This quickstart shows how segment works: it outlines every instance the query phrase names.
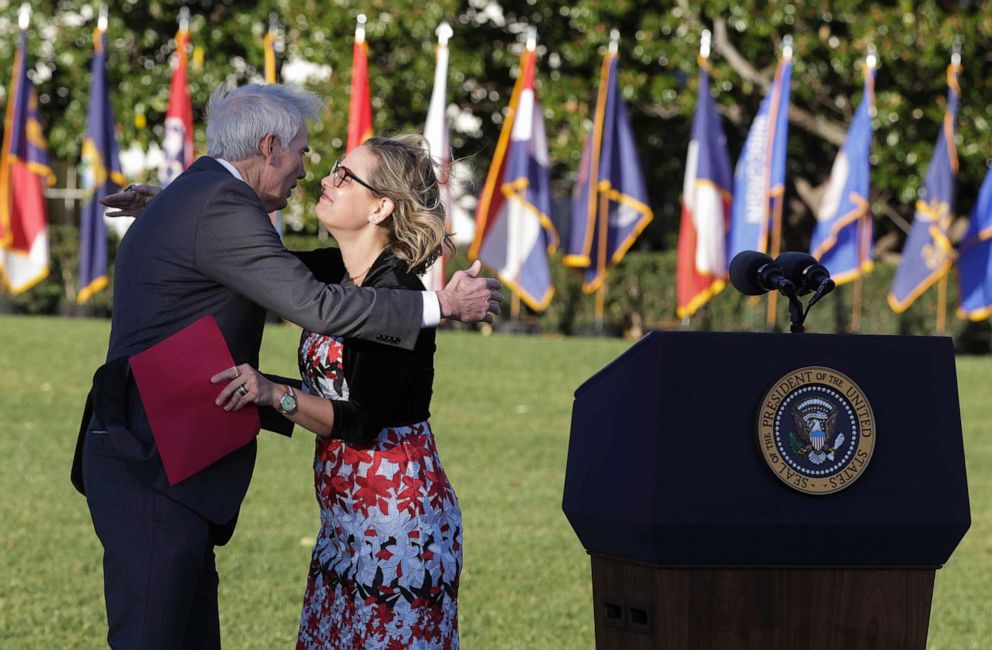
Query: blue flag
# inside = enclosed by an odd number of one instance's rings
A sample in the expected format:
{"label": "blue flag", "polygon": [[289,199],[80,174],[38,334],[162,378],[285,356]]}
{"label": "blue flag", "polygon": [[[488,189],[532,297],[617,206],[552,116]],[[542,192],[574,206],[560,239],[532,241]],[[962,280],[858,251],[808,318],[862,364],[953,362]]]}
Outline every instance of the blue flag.
{"label": "blue flag", "polygon": [[564,259],[566,266],[585,269],[583,287],[586,293],[596,292],[604,283],[608,269],[619,262],[653,218],[629,117],[617,81],[617,53],[609,52],[604,56],[593,128],[584,150],[577,184],[573,196],[571,235],[568,252]]}
{"label": "blue flag", "polygon": [[967,233],[962,241],[959,251],[958,268],[960,292],[959,317],[974,321],[984,320],[992,316],[992,169],[987,174],[980,190],[977,202],[971,214]]}
{"label": "blue flag", "polygon": [[948,236],[948,229],[953,219],[955,192],[954,185],[958,162],[954,139],[960,91],[958,80],[962,66],[952,63],[947,70],[948,97],[947,107],[923,189],[917,202],[913,225],[903,250],[901,260],[888,296],[888,304],[897,313],[902,313],[921,295],[947,272],[953,262],[953,248]]}
{"label": "blue flag", "polygon": [[97,28],[93,34],[95,52],[93,61],[86,136],[82,146],[81,176],[86,194],[81,216],[80,237],[80,255],[78,303],[82,304],[107,285],[107,237],[103,218],[105,209],[98,201],[108,194],[115,192],[127,184],[121,172],[114,128],[115,122],[109,99],[105,68],[106,54],[106,32]]}
{"label": "blue flag", "polygon": [[[777,238],[780,229],[784,191],[787,148],[788,112],[790,96],[792,61],[790,54],[779,61],[772,86],[760,105],[735,169],[731,223],[726,256],[728,264],[737,253],[747,250],[769,251],[768,239],[770,233]],[[773,240],[772,253],[776,252]]]}
{"label": "blue flag", "polygon": [[550,217],[551,202],[549,164],[542,109],[534,87],[536,68],[536,52],[526,49],[520,58],[520,72],[511,98],[508,112],[478,205],[476,238],[468,253],[472,259],[477,258],[496,270],[500,279],[532,309],[542,311],[549,305],[554,292],[547,256],[557,248],[557,235]]}
{"label": "blue flag", "polygon": [[870,210],[870,158],[872,143],[872,121],[876,68],[868,66],[866,70],[864,95],[851,124],[843,146],[835,161],[820,208],[811,242],[810,251],[830,272],[832,278],[839,284],[854,280],[862,273],[871,270],[873,263],[873,225]]}

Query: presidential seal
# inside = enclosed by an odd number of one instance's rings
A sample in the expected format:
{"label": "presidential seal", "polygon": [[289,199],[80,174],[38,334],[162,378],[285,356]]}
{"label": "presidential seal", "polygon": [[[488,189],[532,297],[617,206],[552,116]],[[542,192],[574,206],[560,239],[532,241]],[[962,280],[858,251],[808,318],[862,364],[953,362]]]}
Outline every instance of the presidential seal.
{"label": "presidential seal", "polygon": [[830,368],[815,366],[792,371],[777,381],[767,393],[762,401],[757,420],[758,443],[762,454],[774,474],[793,489],[810,494],[828,494],[847,488],[862,475],[872,456],[875,440],[875,422],[872,409],[862,390],[847,376]]}

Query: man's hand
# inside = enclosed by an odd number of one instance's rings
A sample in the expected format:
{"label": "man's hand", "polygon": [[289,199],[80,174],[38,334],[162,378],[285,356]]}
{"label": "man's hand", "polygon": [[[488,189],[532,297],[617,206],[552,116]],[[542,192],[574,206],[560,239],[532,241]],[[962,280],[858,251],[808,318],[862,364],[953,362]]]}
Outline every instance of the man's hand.
{"label": "man's hand", "polygon": [[481,269],[481,262],[477,260],[468,270],[457,270],[445,288],[437,293],[441,308],[442,317],[470,323],[484,321],[491,324],[494,316],[500,314],[500,304],[503,299],[500,283],[495,278],[477,277]]}
{"label": "man's hand", "polygon": [[105,196],[100,201],[101,205],[118,210],[114,212],[107,212],[106,217],[137,217],[141,212],[161,190],[159,186],[143,185],[130,185],[119,192]]}

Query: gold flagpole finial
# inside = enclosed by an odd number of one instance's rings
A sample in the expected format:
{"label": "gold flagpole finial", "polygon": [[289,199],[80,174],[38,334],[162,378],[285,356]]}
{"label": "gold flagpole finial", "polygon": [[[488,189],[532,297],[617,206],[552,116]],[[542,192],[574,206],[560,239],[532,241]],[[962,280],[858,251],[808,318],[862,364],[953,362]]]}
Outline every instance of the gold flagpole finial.
{"label": "gold flagpole finial", "polygon": [[793,37],[790,35],[786,35],[783,39],[782,54],[783,58],[787,59],[791,59],[793,55]]}
{"label": "gold flagpole finial", "polygon": [[704,29],[701,34],[700,45],[700,57],[704,59],[709,59],[711,53],[712,35],[711,31],[707,29]]}
{"label": "gold flagpole finial", "polygon": [[355,35],[356,42],[361,43],[365,41],[367,17],[363,12],[357,16],[357,25]]}
{"label": "gold flagpole finial", "polygon": [[190,13],[188,7],[184,6],[180,9],[178,21],[179,21],[179,28],[181,32],[188,32],[189,28],[189,23]]}
{"label": "gold flagpole finial", "polygon": [[611,29],[610,34],[609,53],[614,54],[618,53],[620,34],[619,30],[614,28],[615,29]]}
{"label": "gold flagpole finial", "polygon": [[952,65],[957,66],[961,64],[961,60],[962,38],[959,36],[955,36],[952,47],[952,55],[951,59]]}
{"label": "gold flagpole finial", "polygon": [[269,17],[268,30],[270,34],[275,35],[277,34],[279,25],[278,20],[278,16],[276,12],[271,12]]}
{"label": "gold flagpole finial", "polygon": [[25,2],[20,6],[18,18],[18,23],[20,30],[27,30],[30,24],[31,11],[31,7],[29,3]]}
{"label": "gold flagpole finial", "polygon": [[537,38],[537,28],[533,26],[529,26],[527,31],[526,44],[526,49],[532,52],[536,50]]}
{"label": "gold flagpole finial", "polygon": [[98,29],[102,32],[106,32],[108,25],[109,12],[106,4],[102,4],[100,8],[99,16],[98,21]]}

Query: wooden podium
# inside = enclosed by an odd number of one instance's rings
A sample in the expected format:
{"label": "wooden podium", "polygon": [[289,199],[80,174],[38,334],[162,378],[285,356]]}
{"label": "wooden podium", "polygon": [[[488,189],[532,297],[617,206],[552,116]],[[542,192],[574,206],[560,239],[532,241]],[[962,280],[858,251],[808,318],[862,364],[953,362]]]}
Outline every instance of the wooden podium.
{"label": "wooden podium", "polygon": [[[935,571],[948,560],[970,524],[953,352],[948,338],[667,332],[647,336],[576,390],[563,503],[565,513],[591,558],[597,648],[761,648],[925,648]],[[830,367],[854,381],[874,410],[873,453],[856,478],[834,493],[812,494],[798,490],[774,473],[760,447],[756,428],[765,399],[780,379],[806,367]]]}

